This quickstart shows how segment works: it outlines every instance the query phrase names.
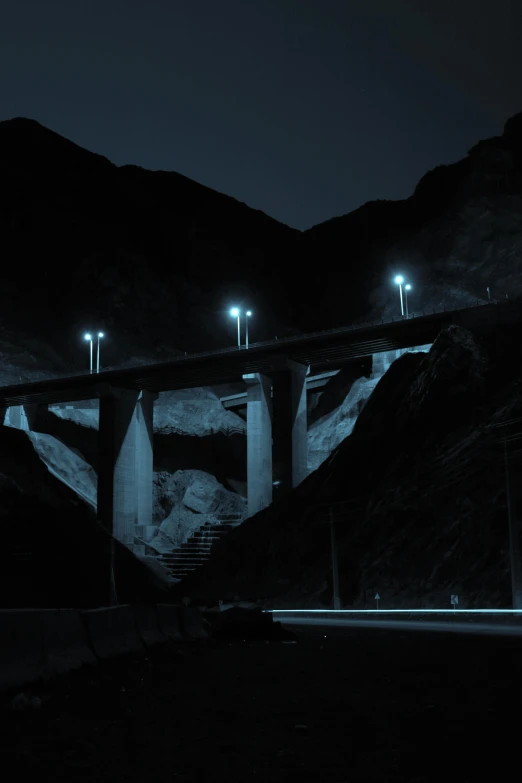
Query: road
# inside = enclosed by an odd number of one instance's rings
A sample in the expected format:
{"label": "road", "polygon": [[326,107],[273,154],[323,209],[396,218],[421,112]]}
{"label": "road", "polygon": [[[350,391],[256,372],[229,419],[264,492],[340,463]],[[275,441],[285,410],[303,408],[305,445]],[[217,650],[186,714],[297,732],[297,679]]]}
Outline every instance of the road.
{"label": "road", "polygon": [[0,714],[0,764],[13,772],[6,780],[25,778],[64,781],[186,783],[194,781],[337,783],[348,781],[472,782],[508,778],[518,764],[520,695],[522,691],[522,643],[520,638],[401,630],[345,627],[341,631],[317,626],[298,631],[294,641],[224,639],[208,644],[163,645],[138,658],[120,659],[28,692],[43,699],[41,708],[13,711],[7,702]]}
{"label": "road", "polygon": [[454,613],[450,611],[435,620],[429,619],[429,615],[421,615],[423,619],[408,619],[416,616],[408,613],[406,618],[375,615],[358,617],[320,614],[317,617],[288,612],[275,612],[273,618],[291,630],[303,633],[320,633],[324,632],[339,638],[347,637],[356,629],[368,630],[375,629],[393,632],[398,631],[439,633],[482,636],[501,636],[522,637],[522,613],[505,615],[496,613],[480,615],[463,612]]}

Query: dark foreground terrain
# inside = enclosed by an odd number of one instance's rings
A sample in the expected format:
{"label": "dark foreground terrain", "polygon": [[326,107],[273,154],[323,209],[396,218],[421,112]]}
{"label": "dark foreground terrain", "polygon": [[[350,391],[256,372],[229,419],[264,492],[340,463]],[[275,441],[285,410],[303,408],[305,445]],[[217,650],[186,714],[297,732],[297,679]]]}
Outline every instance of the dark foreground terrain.
{"label": "dark foreground terrain", "polygon": [[522,643],[511,638],[357,629],[338,633],[315,630],[297,633],[295,642],[226,640],[179,645],[169,643],[143,658],[130,658],[76,674],[50,686],[25,690],[27,698],[38,696],[43,700],[39,708],[14,709],[3,699],[0,728],[0,767],[4,781],[25,779],[63,781],[238,781],[336,781],[472,781],[504,778],[517,750],[521,709]]}

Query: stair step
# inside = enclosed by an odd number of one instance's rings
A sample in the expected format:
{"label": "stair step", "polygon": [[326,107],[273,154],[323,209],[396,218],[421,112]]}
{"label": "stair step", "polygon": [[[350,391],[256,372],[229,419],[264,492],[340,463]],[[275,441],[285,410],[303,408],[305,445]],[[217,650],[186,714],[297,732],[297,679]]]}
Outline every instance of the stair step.
{"label": "stair step", "polygon": [[171,568],[178,567],[183,568],[186,566],[196,567],[201,565],[208,561],[204,559],[202,560],[177,560],[167,561],[169,562],[164,564]]}
{"label": "stair step", "polygon": [[156,556],[173,578],[183,578],[208,561],[213,546],[218,542],[229,532],[231,528],[236,527],[244,521],[242,515],[223,515],[216,524],[206,523],[191,535],[187,541],[169,552]]}
{"label": "stair step", "polygon": [[224,534],[216,533],[211,536],[207,536],[195,535],[188,539],[186,543],[189,544],[210,544],[214,541],[218,540],[223,537]]}
{"label": "stair step", "polygon": [[203,542],[199,541],[199,542],[190,543],[188,542],[178,547],[173,551],[189,551],[193,549],[210,549],[212,545],[212,542]]}
{"label": "stair step", "polygon": [[198,569],[195,567],[188,567],[184,568],[172,568],[170,573],[178,575],[181,574],[186,574],[191,573]]}

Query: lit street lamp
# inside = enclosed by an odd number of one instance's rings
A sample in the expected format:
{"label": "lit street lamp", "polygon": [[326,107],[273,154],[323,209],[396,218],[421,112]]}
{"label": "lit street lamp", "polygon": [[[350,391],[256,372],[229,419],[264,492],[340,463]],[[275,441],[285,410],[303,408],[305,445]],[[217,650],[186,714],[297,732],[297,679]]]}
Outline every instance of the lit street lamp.
{"label": "lit street lamp", "polygon": [[97,336],[98,337],[97,342],[97,373],[99,373],[100,369],[100,339],[104,337],[104,333],[103,332],[99,332]]}
{"label": "lit street lamp", "polygon": [[246,312],[246,321],[245,319],[246,327],[246,348],[247,350],[249,346],[248,335],[248,319],[252,314],[253,313],[249,310],[247,311]]}
{"label": "lit street lamp", "polygon": [[409,284],[405,284],[405,306],[406,316],[407,320],[409,318],[408,303],[408,293],[411,289],[413,287]]}
{"label": "lit street lamp", "polygon": [[399,286],[400,292],[401,314],[403,317],[404,315],[403,290],[404,276],[398,275],[395,278],[395,283]]}
{"label": "lit street lamp", "polygon": [[240,341],[240,312],[239,308],[235,307],[233,307],[230,311],[230,315],[233,317],[237,317],[238,340],[238,348],[242,347],[241,346]]}
{"label": "lit street lamp", "polygon": [[93,369],[93,340],[91,335],[89,334],[85,334],[84,338],[85,340],[90,342],[90,372],[92,375]]}

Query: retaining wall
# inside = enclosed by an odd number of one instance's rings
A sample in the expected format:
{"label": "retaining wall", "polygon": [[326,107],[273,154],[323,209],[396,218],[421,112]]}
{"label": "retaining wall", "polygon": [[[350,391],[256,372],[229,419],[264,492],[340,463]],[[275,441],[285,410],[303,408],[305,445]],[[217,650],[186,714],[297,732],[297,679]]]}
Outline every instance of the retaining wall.
{"label": "retaining wall", "polygon": [[[84,611],[69,609],[28,609],[0,610],[0,692],[47,680],[57,675],[77,669],[84,665],[96,665],[98,661],[126,654],[138,654],[155,645],[169,640],[180,641],[207,637],[198,608],[161,604],[108,607]],[[183,608],[183,621],[180,613]]]}

